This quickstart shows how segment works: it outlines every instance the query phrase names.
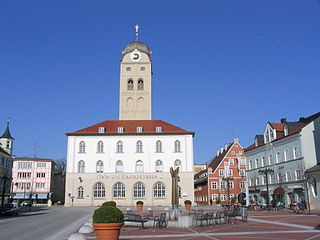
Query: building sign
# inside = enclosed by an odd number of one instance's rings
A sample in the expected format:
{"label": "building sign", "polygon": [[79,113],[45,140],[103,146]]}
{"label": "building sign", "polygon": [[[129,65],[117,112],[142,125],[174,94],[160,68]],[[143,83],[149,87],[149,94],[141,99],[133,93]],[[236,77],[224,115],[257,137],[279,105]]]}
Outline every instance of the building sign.
{"label": "building sign", "polygon": [[119,180],[130,179],[155,179],[162,178],[162,176],[159,176],[155,174],[138,174],[130,175],[122,174],[114,175],[98,174],[97,177],[98,180],[109,179],[115,179]]}

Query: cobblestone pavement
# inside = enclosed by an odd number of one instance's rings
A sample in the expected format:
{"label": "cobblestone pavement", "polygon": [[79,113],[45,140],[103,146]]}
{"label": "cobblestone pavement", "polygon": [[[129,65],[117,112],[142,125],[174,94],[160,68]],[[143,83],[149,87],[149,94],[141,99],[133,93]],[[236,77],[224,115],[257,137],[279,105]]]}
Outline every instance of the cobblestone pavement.
{"label": "cobblestone pavement", "polygon": [[[233,224],[224,224],[209,226],[185,228],[180,228],[172,227],[164,229],[152,228],[142,229],[138,227],[124,226],[121,231],[120,239],[124,240],[135,239],[153,240],[158,239],[168,240],[172,239],[177,240],[190,240],[188,239],[200,240],[204,239],[225,240],[229,239],[236,240],[248,239],[271,240],[320,240],[320,216],[314,215],[300,215],[292,214],[287,211],[275,212],[264,212],[249,212],[249,218],[247,222],[238,221]],[[88,234],[86,239],[96,239],[94,234]]]}

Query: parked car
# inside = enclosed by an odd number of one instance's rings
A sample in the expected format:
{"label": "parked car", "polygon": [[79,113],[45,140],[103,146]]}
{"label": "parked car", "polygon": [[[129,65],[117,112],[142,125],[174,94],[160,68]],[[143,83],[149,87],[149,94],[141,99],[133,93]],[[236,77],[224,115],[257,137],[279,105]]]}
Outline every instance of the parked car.
{"label": "parked car", "polygon": [[30,201],[23,201],[21,204],[21,206],[32,206],[32,202]]}
{"label": "parked car", "polygon": [[1,211],[1,214],[6,215],[17,215],[18,213],[19,208],[14,204],[4,204],[4,205]]}

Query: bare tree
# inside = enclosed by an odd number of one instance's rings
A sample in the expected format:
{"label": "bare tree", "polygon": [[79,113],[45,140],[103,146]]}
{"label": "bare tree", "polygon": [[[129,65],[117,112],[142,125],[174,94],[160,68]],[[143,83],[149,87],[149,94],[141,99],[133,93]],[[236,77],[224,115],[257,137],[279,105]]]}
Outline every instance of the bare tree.
{"label": "bare tree", "polygon": [[66,170],[66,159],[64,158],[59,159],[55,160],[55,171],[59,173],[65,174]]}

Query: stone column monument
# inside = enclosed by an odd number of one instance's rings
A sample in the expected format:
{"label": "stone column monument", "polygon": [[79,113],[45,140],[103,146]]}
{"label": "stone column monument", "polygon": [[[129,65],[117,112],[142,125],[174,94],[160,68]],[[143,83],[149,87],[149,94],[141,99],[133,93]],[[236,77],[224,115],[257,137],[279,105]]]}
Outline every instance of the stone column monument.
{"label": "stone column monument", "polygon": [[180,179],[179,175],[178,177],[179,171],[179,167],[175,169],[172,167],[170,167],[170,171],[172,180],[172,209],[170,213],[170,219],[173,220],[177,220],[178,217],[182,215],[181,214],[178,208],[179,202],[178,187],[178,183]]}

